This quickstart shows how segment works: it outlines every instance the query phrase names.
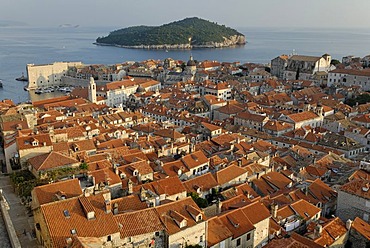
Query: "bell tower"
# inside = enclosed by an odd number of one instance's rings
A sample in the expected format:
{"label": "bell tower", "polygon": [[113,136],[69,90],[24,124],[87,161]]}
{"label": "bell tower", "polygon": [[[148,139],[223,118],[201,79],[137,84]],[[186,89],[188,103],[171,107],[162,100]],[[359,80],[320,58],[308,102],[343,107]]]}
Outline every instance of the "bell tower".
{"label": "bell tower", "polygon": [[93,103],[96,103],[97,102],[96,91],[96,85],[93,77],[90,77],[90,79],[88,91],[88,96],[89,100]]}

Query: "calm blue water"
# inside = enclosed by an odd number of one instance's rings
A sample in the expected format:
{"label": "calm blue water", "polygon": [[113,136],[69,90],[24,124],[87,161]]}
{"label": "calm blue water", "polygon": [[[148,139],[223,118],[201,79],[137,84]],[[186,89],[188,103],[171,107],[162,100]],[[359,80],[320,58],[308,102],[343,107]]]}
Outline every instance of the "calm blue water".
{"label": "calm blue water", "polygon": [[0,90],[0,99],[10,98],[17,102],[40,98],[51,97],[45,94],[40,96],[34,95],[29,96],[23,89],[24,83],[15,81],[15,78],[26,72],[25,68],[27,63],[39,64],[60,61],[81,61],[87,64],[93,63],[106,64],[120,63],[128,60],[139,61],[147,59],[164,59],[168,57],[176,59],[187,60],[191,53],[196,60],[212,60],[268,63],[271,59],[281,54],[288,54],[295,50],[297,54],[314,55],[320,55],[327,53],[338,59],[346,55],[364,56],[370,53],[370,30],[310,29],[302,29],[292,28],[288,29],[254,28],[239,28],[238,30],[246,35],[248,43],[245,47],[220,49],[196,49],[191,51],[185,50],[170,51],[136,50],[111,47],[96,46],[92,44],[97,37],[106,35],[116,28],[110,27],[89,28],[85,27],[73,28],[46,28],[24,27],[8,28],[0,27],[0,77],[4,84],[4,88]]}

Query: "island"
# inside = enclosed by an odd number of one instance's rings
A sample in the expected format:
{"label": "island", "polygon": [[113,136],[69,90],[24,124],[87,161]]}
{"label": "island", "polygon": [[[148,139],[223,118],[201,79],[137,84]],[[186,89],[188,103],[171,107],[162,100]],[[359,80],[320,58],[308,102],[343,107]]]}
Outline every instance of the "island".
{"label": "island", "polygon": [[246,43],[246,39],[244,35],[234,29],[209,21],[196,17],[192,17],[159,26],[135,26],[112,31],[107,37],[100,37],[96,39],[96,45],[104,45],[121,47],[125,48],[154,49],[181,49],[204,48],[218,48],[229,47],[239,45],[243,45]]}

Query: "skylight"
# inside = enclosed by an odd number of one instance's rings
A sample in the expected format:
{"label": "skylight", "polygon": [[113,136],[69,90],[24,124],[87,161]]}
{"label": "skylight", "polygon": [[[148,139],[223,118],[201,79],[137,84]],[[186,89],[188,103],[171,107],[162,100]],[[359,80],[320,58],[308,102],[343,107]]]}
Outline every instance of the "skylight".
{"label": "skylight", "polygon": [[64,210],[63,212],[65,217],[68,218],[70,217],[70,214],[68,210]]}

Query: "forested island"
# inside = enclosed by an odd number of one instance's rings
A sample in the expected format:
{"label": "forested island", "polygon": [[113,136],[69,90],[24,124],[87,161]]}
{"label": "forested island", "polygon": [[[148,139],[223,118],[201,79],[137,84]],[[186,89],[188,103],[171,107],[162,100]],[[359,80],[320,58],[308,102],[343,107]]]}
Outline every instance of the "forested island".
{"label": "forested island", "polygon": [[203,48],[209,48],[228,47],[238,45],[244,45],[246,42],[245,36],[234,29],[219,24],[195,17],[191,18],[188,18],[159,26],[135,26],[112,31],[108,36],[96,38],[96,45],[106,45],[130,48],[165,49],[180,49]]}

